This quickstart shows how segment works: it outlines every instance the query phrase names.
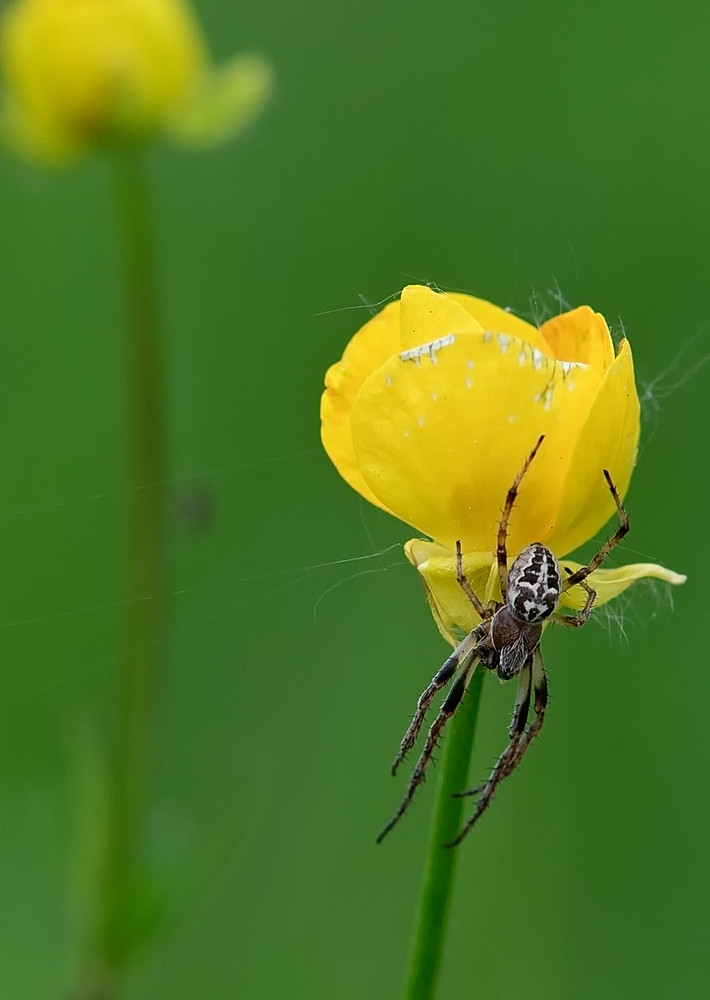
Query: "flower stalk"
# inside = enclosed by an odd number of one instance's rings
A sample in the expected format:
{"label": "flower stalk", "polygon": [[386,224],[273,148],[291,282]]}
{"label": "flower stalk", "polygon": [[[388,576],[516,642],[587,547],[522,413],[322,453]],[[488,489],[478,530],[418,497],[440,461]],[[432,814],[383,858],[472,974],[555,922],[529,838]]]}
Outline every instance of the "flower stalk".
{"label": "flower stalk", "polygon": [[431,1000],[434,996],[446,935],[454,879],[459,850],[446,848],[460,831],[465,798],[456,797],[456,793],[467,787],[467,778],[486,670],[480,669],[474,674],[468,691],[452,721],[447,738],[444,757],[438,780],[421,892],[411,949],[403,1000]]}
{"label": "flower stalk", "polygon": [[135,887],[138,883],[140,848],[152,769],[155,705],[164,567],[165,443],[162,361],[156,289],[156,276],[149,199],[143,165],[138,152],[126,152],[116,160],[116,196],[121,225],[128,318],[126,361],[126,393],[129,439],[127,569],[127,616],[124,628],[126,655],[121,659],[116,696],[116,710],[107,776],[108,783],[102,873],[98,887],[97,924],[90,936],[88,966],[79,994],[80,1000],[113,1000],[135,936]]}

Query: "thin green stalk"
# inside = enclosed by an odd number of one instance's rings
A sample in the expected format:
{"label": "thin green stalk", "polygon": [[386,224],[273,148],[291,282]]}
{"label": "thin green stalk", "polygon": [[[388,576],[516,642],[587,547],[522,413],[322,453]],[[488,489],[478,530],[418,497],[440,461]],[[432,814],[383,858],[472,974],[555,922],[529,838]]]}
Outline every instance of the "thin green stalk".
{"label": "thin green stalk", "polygon": [[108,798],[103,869],[97,900],[98,920],[91,934],[89,970],[79,996],[84,1000],[116,1000],[118,984],[130,947],[134,929],[137,864],[152,766],[156,676],[158,664],[164,553],[165,469],[165,442],[162,355],[157,302],[156,271],[151,224],[151,207],[143,165],[137,151],[116,155],[116,196],[122,240],[124,277],[127,302],[126,373],[126,399],[128,442],[127,614],[124,633],[127,652],[119,664],[115,723],[108,770]]}
{"label": "thin green stalk", "polygon": [[455,793],[465,789],[472,750],[484,678],[487,671],[479,668],[472,679],[469,689],[451,723],[442,764],[439,775],[428,849],[404,995],[405,1000],[430,1000],[434,997],[445,939],[454,875],[459,853],[459,848],[450,849],[444,846],[452,841],[460,830],[465,799],[453,797]]}

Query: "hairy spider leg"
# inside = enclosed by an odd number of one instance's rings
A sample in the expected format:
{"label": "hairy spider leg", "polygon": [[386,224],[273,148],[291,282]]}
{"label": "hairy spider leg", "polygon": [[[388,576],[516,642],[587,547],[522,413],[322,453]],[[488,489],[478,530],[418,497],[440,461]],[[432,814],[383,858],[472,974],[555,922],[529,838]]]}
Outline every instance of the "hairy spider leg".
{"label": "hairy spider leg", "polygon": [[463,567],[463,557],[460,539],[456,541],[456,558],[457,582],[469,599],[475,610],[481,619],[489,619],[493,614],[493,608],[486,608],[476,594],[466,576]]}
{"label": "hairy spider leg", "polygon": [[429,706],[436,693],[447,684],[456,671],[471,657],[478,640],[477,630],[474,630],[465,637],[434,676],[430,683],[420,696],[417,705],[413,718],[403,738],[397,755],[392,765],[392,775],[396,774],[398,768],[415,742],[420,730]]}
{"label": "hairy spider leg", "polygon": [[[586,593],[586,600],[584,605],[578,615],[564,614],[556,612],[550,616],[550,620],[554,622],[568,627],[577,628],[583,625],[588,621],[592,608],[597,596],[597,592],[592,588],[582,579],[578,584]],[[565,572],[571,575],[572,571],[565,567]]]}
{"label": "hairy spider leg", "polygon": [[406,793],[399,807],[391,819],[376,838],[376,842],[380,843],[399,821],[411,802],[416,790],[425,778],[426,769],[436,747],[442,731],[448,721],[454,713],[469,685],[480,659],[479,655],[474,646],[462,663],[463,671],[460,673],[443,702],[439,712],[429,731],[426,742],[415,767]]}
{"label": "hairy spider leg", "polygon": [[527,471],[544,439],[544,435],[541,435],[516,477],[507,494],[498,529],[496,551],[500,586],[503,603],[506,603],[507,593],[508,568],[507,561],[507,532],[509,520],[516,500],[521,483]]}
{"label": "hairy spider leg", "polygon": [[548,682],[541,651],[538,647],[533,654],[532,669],[532,682],[535,694],[533,707],[535,717],[521,738],[515,758],[509,761],[503,778],[509,776],[518,765],[533,739],[538,735],[543,724],[548,700]]}
{"label": "hairy spider leg", "polygon": [[524,665],[519,677],[515,705],[509,731],[511,741],[520,737],[524,732],[529,712],[532,686],[532,653]]}
{"label": "hairy spider leg", "polygon": [[519,729],[525,725],[521,710],[524,704],[525,696],[521,699],[520,686],[524,683],[522,673],[528,670],[529,660],[521,674],[515,708],[511,728],[511,741],[497,762],[489,778],[483,786],[468,792],[460,793],[461,796],[479,795],[474,812],[455,839],[445,846],[453,848],[461,843],[488,807],[497,788],[501,781],[512,773],[520,763],[525,753],[543,725],[548,694],[547,679],[541,654],[538,647],[532,655],[532,683],[535,693],[534,707],[535,717],[533,721],[523,733]]}
{"label": "hairy spider leg", "polygon": [[[515,704],[509,730],[509,737],[512,744],[518,742],[525,730],[529,713],[532,687],[532,670],[533,654],[530,654],[518,676],[518,681]],[[484,790],[488,782],[485,782],[473,789],[455,793],[454,797],[461,798],[480,795]],[[505,755],[509,755],[511,749],[509,745],[500,757],[493,772],[498,769]]]}
{"label": "hairy spider leg", "polygon": [[628,532],[630,527],[628,515],[624,507],[608,470],[604,469],[603,473],[615,503],[620,521],[619,526],[613,536],[608,539],[588,564],[569,575],[562,585],[561,592],[565,592],[575,585],[580,583],[588,577],[593,571],[597,569],[606,558],[611,550],[623,539]]}

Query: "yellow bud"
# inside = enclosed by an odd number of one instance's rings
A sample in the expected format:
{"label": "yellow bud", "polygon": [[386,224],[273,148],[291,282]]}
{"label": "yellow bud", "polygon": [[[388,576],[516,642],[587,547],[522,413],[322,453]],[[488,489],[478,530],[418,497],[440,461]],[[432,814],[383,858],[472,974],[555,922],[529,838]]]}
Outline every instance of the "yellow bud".
{"label": "yellow bud", "polygon": [[[203,36],[189,6],[181,0],[17,0],[3,16],[0,51],[6,88],[2,121],[7,141],[26,154],[53,162],[71,159],[93,148],[137,142],[156,132],[174,130],[176,118],[186,106],[195,116],[201,102],[221,100],[223,108],[214,139],[230,134],[228,100],[205,82],[213,77]],[[206,145],[205,135],[200,136],[200,145]],[[238,114],[245,119],[242,105]]]}

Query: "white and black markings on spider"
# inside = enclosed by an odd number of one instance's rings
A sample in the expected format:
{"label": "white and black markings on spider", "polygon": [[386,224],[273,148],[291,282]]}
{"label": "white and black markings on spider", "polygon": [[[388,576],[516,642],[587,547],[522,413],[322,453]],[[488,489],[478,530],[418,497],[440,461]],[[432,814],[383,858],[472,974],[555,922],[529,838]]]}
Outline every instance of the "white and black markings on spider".
{"label": "white and black markings on spider", "polygon": [[[547,702],[547,679],[540,648],[544,622],[549,621],[576,628],[588,621],[597,594],[586,581],[629,530],[629,520],[609,472],[603,473],[616,506],[620,522],[616,531],[587,564],[562,579],[557,561],[552,552],[540,542],[534,542],[522,550],[508,569],[507,534],[509,520],[522,481],[544,439],[544,434],[539,439],[507,493],[497,535],[496,555],[502,600],[483,605],[464,574],[461,544],[457,542],[457,580],[482,620],[453,651],[419,698],[414,716],[403,738],[392,768],[394,774],[415,742],[434,696],[453,679],[452,684],[430,729],[401,804],[377,838],[380,843],[403,816],[425,776],[426,770],[444,728],[458,707],[478,665],[494,672],[504,681],[518,676],[518,684],[508,743],[484,785],[458,795],[478,797],[473,813],[448,847],[454,847],[461,842],[487,809],[500,782],[514,771],[543,724]],[[586,592],[586,602],[578,615],[562,614],[556,609],[561,595],[577,584]],[[533,716],[528,724],[532,700]]]}

